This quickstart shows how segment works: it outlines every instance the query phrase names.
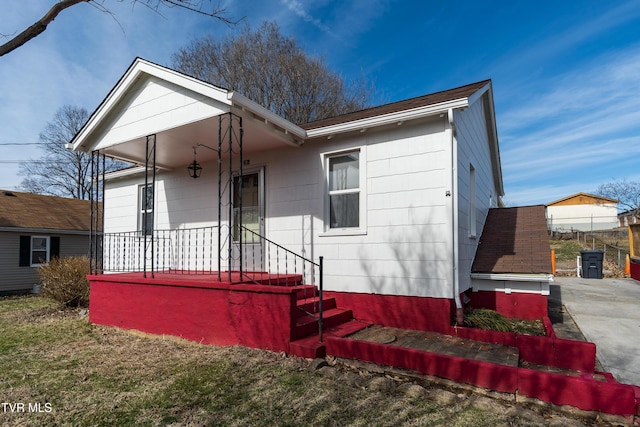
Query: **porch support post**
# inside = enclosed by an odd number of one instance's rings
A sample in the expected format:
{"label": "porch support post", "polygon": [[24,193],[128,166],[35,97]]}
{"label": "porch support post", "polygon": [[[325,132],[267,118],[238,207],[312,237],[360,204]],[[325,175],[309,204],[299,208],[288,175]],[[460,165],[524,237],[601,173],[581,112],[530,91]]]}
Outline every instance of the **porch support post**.
{"label": "porch support post", "polygon": [[[243,135],[242,118],[236,115],[239,126],[237,138],[239,159],[239,169],[238,200],[239,204],[238,211],[238,225],[239,247],[239,266],[240,278],[242,279],[244,270],[243,241],[244,234],[243,229],[243,218],[242,214],[243,200],[242,196],[243,180],[243,162],[242,143]],[[230,121],[234,120],[230,112]]]}
{"label": "porch support post", "polygon": [[94,186],[97,185],[97,174],[95,170],[95,161],[96,151],[92,151],[90,154],[90,185],[89,189],[90,211],[90,246],[89,250],[90,262],[90,274],[96,274],[96,253],[95,249],[96,245],[97,232],[94,225],[95,221],[95,216],[97,212],[96,201],[94,195]]}
{"label": "porch support post", "polygon": [[[221,279],[222,257],[224,252],[223,243],[227,245],[226,249],[227,263],[227,280],[231,283],[234,257],[234,230],[238,231],[238,240],[239,268],[240,276],[244,274],[243,257],[242,206],[242,145],[243,135],[242,118],[230,112],[219,116],[218,153],[218,221],[219,225],[218,240],[219,255],[218,266],[218,278]],[[236,190],[234,184],[233,155],[235,142],[239,159],[238,174],[238,186]],[[226,242],[221,241],[223,236],[221,222],[222,206],[226,202],[228,228],[225,236]],[[223,186],[223,165],[222,156],[224,152],[228,157],[227,162],[226,181]],[[234,215],[234,210],[238,215],[237,220]],[[239,192],[235,198],[234,191]],[[234,119],[238,124],[234,127]],[[227,122],[224,131],[225,119]],[[224,142],[228,145],[223,147]],[[225,201],[225,192],[227,192]]]}
{"label": "porch support post", "polygon": [[222,175],[223,177],[222,168],[223,163],[222,160],[222,118],[223,117],[219,116],[218,143],[217,153],[218,155],[218,266],[217,268],[218,280],[221,281],[222,257],[222,223],[221,219],[222,209]]}
{"label": "porch support post", "polygon": [[100,217],[99,240],[100,244],[99,246],[100,250],[99,261],[98,267],[101,273],[104,272],[104,263],[105,231],[105,185],[106,163],[106,156],[102,153],[102,167],[100,185],[101,205],[101,209],[98,210]]}
{"label": "porch support post", "polygon": [[230,112],[228,115],[227,135],[228,141],[228,189],[228,217],[229,221],[228,236],[228,279],[231,283],[231,278],[233,255],[233,220],[234,222],[233,213],[233,195],[234,191],[233,184],[233,155],[232,116]]}
{"label": "porch support post", "polygon": [[[90,227],[89,234],[90,246],[89,251],[90,273],[97,274],[103,272],[104,246],[103,238],[104,222],[104,177],[105,163],[104,156],[98,151],[92,151],[90,154],[90,182],[88,190],[88,194],[90,203]],[[102,167],[99,162],[102,155]],[[102,210],[100,202],[102,200]]]}
{"label": "porch support post", "polygon": [[[151,203],[151,209],[152,215],[155,215],[155,189],[156,167],[156,134],[146,136],[145,159],[145,183],[143,192],[144,196],[142,203],[144,204],[142,207],[145,211],[149,209],[148,203]],[[151,277],[154,278],[155,266],[155,252],[154,233],[155,225],[152,217],[151,222],[151,227],[148,227],[149,215],[145,214],[143,217],[142,231],[143,237],[143,277],[147,278],[147,267],[148,239],[150,234],[150,247]],[[149,172],[150,162],[152,170],[151,183],[149,181]],[[151,194],[149,198],[149,190]]]}

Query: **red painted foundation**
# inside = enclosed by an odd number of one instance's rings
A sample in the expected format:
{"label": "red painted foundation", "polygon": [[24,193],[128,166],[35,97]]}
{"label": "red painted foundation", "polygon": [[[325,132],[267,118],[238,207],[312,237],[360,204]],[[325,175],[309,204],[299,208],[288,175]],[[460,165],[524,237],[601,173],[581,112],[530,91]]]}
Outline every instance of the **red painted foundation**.
{"label": "red painted foundation", "polygon": [[288,344],[294,337],[296,294],[297,287],[289,287],[243,284],[218,283],[197,278],[187,280],[178,276],[160,282],[156,279],[143,279],[140,274],[90,276],[90,322],[157,334],[168,334],[207,344],[226,345],[240,344],[245,346],[280,351],[288,351]]}
{"label": "red painted foundation", "polygon": [[455,310],[453,300],[441,298],[436,298],[357,293],[335,292],[325,292],[325,296],[335,298],[338,306],[351,308],[355,318],[384,326],[406,329],[444,333],[448,333],[450,329],[452,320]]}
{"label": "red painted foundation", "polygon": [[527,320],[537,320],[542,318],[547,315],[547,299],[546,295],[513,292],[509,294],[502,292],[479,291],[477,292],[468,291],[464,293],[471,299],[469,304],[471,308],[485,308],[494,310],[503,315],[509,318],[517,318]]}

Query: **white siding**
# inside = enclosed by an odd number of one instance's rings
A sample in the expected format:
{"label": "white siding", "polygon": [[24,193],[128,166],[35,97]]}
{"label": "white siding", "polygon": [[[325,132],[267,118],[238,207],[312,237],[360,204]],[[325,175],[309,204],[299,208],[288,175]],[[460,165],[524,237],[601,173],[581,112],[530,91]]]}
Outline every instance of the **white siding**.
{"label": "white siding", "polygon": [[615,228],[618,226],[617,213],[617,208],[616,204],[610,203],[604,204],[591,204],[569,205],[547,206],[547,219],[549,226],[552,230],[578,230],[582,231],[603,230]]}
{"label": "white siding", "polygon": [[[457,172],[458,176],[458,219],[459,241],[459,288],[461,293],[471,287],[470,273],[478,242],[490,207],[496,207],[497,195],[491,164],[489,141],[483,104],[481,98],[461,112],[456,110],[454,118],[457,130],[458,152]],[[475,206],[475,225],[476,235],[472,234],[469,226],[470,216],[469,208]],[[475,171],[475,190],[470,190],[470,169],[472,165]],[[475,202],[471,203],[469,199],[470,194],[475,195]]]}
{"label": "white siding", "polygon": [[[306,142],[302,147],[255,153],[245,153],[244,158],[250,164],[244,168],[264,167],[266,208],[265,217],[266,237],[295,252],[316,260],[323,255],[325,260],[325,288],[329,290],[452,298],[452,249],[450,198],[445,193],[450,189],[451,173],[447,165],[451,143],[446,136],[443,117],[343,136]],[[217,216],[217,164],[203,164],[203,176],[196,180],[189,178],[186,169],[160,173],[157,177],[155,212],[156,228],[185,228],[215,223]],[[360,184],[366,196],[366,227],[357,235],[334,235],[325,231],[325,214],[326,190],[323,154],[358,147],[364,155],[365,182]],[[142,177],[109,181],[107,188],[105,232],[137,230],[137,188],[143,181]]]}
{"label": "white siding", "polygon": [[[450,174],[445,162],[448,157],[443,119],[433,119],[428,121],[344,136],[333,139],[307,142],[301,149],[266,154],[258,160],[267,164],[267,234],[270,239],[311,255],[315,259],[322,255],[325,259],[325,287],[330,290],[372,293],[442,297],[451,297],[451,217],[445,193],[450,181]],[[361,184],[366,194],[366,226],[362,233],[353,235],[336,235],[325,231],[325,172],[323,166],[323,154],[358,147],[366,160],[366,185]]]}
{"label": "white siding", "polygon": [[137,87],[131,90],[127,98],[121,102],[127,102],[131,103],[123,109],[123,113],[114,118],[107,125],[103,125],[96,136],[97,142],[95,149],[99,149],[136,138],[143,138],[148,135],[182,125],[218,115],[229,110],[229,107],[210,98],[166,81],[151,76]]}

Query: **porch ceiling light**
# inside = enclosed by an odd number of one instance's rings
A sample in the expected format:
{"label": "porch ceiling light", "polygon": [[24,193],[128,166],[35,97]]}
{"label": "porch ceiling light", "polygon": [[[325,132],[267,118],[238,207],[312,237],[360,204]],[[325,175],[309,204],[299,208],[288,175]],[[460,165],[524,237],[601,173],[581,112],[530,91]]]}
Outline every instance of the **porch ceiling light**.
{"label": "porch ceiling light", "polygon": [[201,165],[197,162],[196,156],[197,156],[196,150],[196,146],[193,146],[194,154],[194,159],[192,163],[187,167],[189,174],[190,178],[196,179],[200,177],[201,175],[202,169]]}
{"label": "porch ceiling light", "polygon": [[190,177],[196,179],[200,177],[201,176],[202,168],[200,164],[195,160],[187,167]]}

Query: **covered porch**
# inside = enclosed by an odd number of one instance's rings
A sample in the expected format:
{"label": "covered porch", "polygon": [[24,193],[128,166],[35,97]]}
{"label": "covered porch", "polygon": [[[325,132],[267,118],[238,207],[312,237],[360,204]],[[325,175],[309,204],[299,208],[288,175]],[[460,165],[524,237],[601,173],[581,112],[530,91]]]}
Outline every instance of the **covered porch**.
{"label": "covered porch", "polygon": [[[104,273],[142,272],[143,277],[154,277],[156,273],[173,274],[206,274],[222,281],[238,283],[253,279],[253,272],[302,276],[307,284],[320,284],[320,262],[302,256],[266,238],[265,227],[264,165],[252,166],[246,156],[252,153],[284,148],[297,148],[303,143],[305,131],[237,93],[217,87],[141,59],[136,60],[70,144],[74,150],[92,153],[91,172],[93,184],[91,218],[91,268],[93,274]],[[105,202],[105,192],[118,193],[120,182],[126,181],[136,198],[117,206]],[[105,157],[128,162],[132,166],[118,171],[105,173]],[[127,213],[113,212],[126,207]]]}

